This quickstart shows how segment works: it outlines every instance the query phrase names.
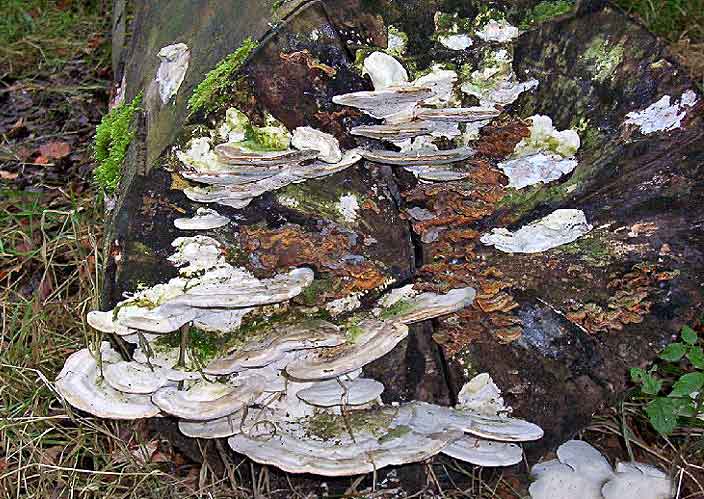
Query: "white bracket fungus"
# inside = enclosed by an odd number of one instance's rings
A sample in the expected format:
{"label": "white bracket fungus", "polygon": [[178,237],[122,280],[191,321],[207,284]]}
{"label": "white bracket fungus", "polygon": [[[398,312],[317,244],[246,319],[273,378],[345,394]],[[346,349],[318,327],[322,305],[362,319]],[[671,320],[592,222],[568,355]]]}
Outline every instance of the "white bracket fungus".
{"label": "white bracket fungus", "polygon": [[[236,326],[251,307],[286,301],[298,295],[313,279],[313,272],[306,268],[296,269],[285,275],[279,275],[271,279],[259,280],[245,270],[233,267],[224,261],[220,244],[215,240],[204,235],[177,239],[171,244],[178,250],[168,259],[180,267],[179,276],[141,291],[121,302],[110,312],[88,314],[92,326],[104,332],[122,334],[131,334],[138,330],[156,333],[169,333],[192,321],[199,321],[211,327],[218,324]],[[228,312],[222,309],[241,309],[239,313],[234,311]]]}
{"label": "white bracket fungus", "polygon": [[509,179],[509,187],[518,189],[539,183],[547,183],[558,179],[574,170],[578,162],[573,158],[580,146],[580,138],[576,131],[570,130],[558,131],[553,127],[551,117],[536,115],[530,118],[532,122],[530,137],[522,139],[515,147],[512,156],[507,160],[499,163],[498,166]]}
{"label": "white bracket fungus", "polygon": [[635,462],[617,464],[615,473],[603,455],[586,442],[571,439],[557,449],[557,459],[537,464],[532,468],[531,473],[536,480],[529,488],[531,499],[553,499],[557,497],[565,499],[668,499],[672,496],[670,479],[660,470],[651,466]]}
{"label": "white bracket fungus", "polygon": [[638,126],[642,134],[649,134],[657,132],[673,130],[681,127],[681,123],[687,112],[687,108],[693,107],[698,100],[696,93],[691,90],[687,90],[682,95],[680,100],[671,104],[671,97],[666,95],[656,102],[652,104],[644,110],[636,112],[631,112],[627,114],[625,124],[632,124]]}
{"label": "white bracket fungus", "polygon": [[397,301],[387,308],[379,310],[379,315],[388,320],[390,319],[405,324],[411,324],[449,314],[464,309],[472,304],[476,295],[475,289],[470,287],[454,289],[445,294],[439,294],[427,292]]}
{"label": "white bracket fungus", "polygon": [[470,436],[466,436],[453,442],[443,449],[442,453],[456,459],[480,466],[489,467],[496,467],[509,466],[520,463],[523,459],[523,452],[520,446],[512,443],[491,441],[477,438]]}
{"label": "white bracket fungus", "polygon": [[[56,389],[68,403],[77,408],[102,418],[111,419],[136,419],[153,417],[160,414],[159,408],[151,402],[149,396],[124,393],[109,386],[101,376],[97,362],[90,350],[86,349],[81,349],[68,357],[63,368],[57,377],[55,384]],[[108,342],[102,342],[98,353],[101,357],[102,363],[118,362],[122,359],[110,346]]]}
{"label": "white bracket fungus", "polygon": [[315,383],[310,387],[297,392],[297,397],[307,403],[311,405],[322,407],[347,406],[357,406],[367,404],[371,402],[376,401],[384,390],[384,385],[376,380],[360,378],[350,381],[345,381],[331,380]]}
{"label": "white bracket fungus", "polygon": [[317,157],[321,160],[327,163],[339,163],[342,159],[342,153],[337,139],[331,135],[310,127],[297,127],[293,132],[291,141],[291,145],[302,151],[307,150],[313,150],[318,151]]}
{"label": "white bracket fungus", "polygon": [[189,65],[190,57],[190,51],[186,44],[182,43],[178,43],[161,48],[157,55],[161,61],[157,71],[156,79],[162,104],[168,103],[170,99],[176,95],[183,81]]}
{"label": "white bracket fungus", "polygon": [[507,43],[510,42],[519,35],[519,29],[503,19],[491,19],[480,29],[475,32],[476,36],[484,41],[489,42]]}
{"label": "white bracket fungus", "polygon": [[509,407],[505,406],[500,389],[493,381],[488,373],[479,373],[463,386],[457,397],[458,403],[463,409],[471,411],[481,415],[496,415],[502,413],[508,413],[513,410]]}
{"label": "white bracket fungus", "polygon": [[198,381],[192,386],[185,390],[180,390],[176,387],[165,387],[158,390],[152,395],[152,401],[164,412],[181,418],[193,421],[203,421],[217,419],[234,413],[251,403],[262,394],[265,388],[265,379],[257,375],[250,375],[242,378],[234,378],[225,383]]}
{"label": "white bracket fungus", "polygon": [[217,375],[228,374],[252,368],[261,367],[271,364],[279,360],[287,353],[293,351],[324,347],[333,347],[344,343],[345,337],[336,325],[322,320],[310,320],[295,324],[276,324],[265,330],[261,337],[256,337],[236,350],[231,354],[227,354],[214,360],[204,369],[204,373]]}
{"label": "white bracket fungus", "polygon": [[515,232],[511,232],[505,228],[494,228],[491,232],[481,236],[480,241],[486,245],[494,246],[501,251],[508,253],[535,253],[545,251],[572,242],[591,231],[592,227],[587,221],[583,211],[574,209],[558,209],[543,218],[522,227]]}
{"label": "white bracket fungus", "polygon": [[328,349],[320,349],[308,356],[287,365],[286,372],[292,377],[299,380],[324,380],[334,378],[358,369],[386,354],[408,335],[408,327],[400,323],[367,319],[354,326],[352,332],[356,337],[335,348],[332,352]]}
{"label": "white bracket fungus", "polygon": [[375,150],[362,150],[361,153],[363,157],[369,161],[396,166],[421,166],[444,165],[464,160],[471,157],[476,153],[473,149],[465,147],[446,150],[426,149],[403,151]]}
{"label": "white bracket fungus", "polygon": [[363,65],[363,74],[369,74],[373,85],[376,90],[402,85],[408,82],[408,75],[405,69],[398,60],[391,56],[382,52],[376,51],[365,58]]}
{"label": "white bracket fungus", "polygon": [[[272,142],[284,147],[270,150],[250,149],[246,134],[252,127],[247,117],[233,107],[227,110],[225,122],[218,132],[221,137],[228,137],[229,142],[212,146],[213,138],[201,137],[192,139],[187,150],[177,150],[176,155],[183,166],[179,173],[186,179],[206,185],[186,187],[183,193],[192,201],[204,203],[215,203],[236,208],[244,208],[255,198],[266,192],[280,189],[290,184],[337,173],[355,164],[362,158],[355,150],[342,152],[336,139],[330,135],[310,127],[300,127],[294,131],[294,137],[290,139],[287,130],[281,126],[258,127],[259,133],[273,133]],[[289,144],[301,149],[287,149]]]}
{"label": "white bracket fungus", "polygon": [[534,79],[519,83],[512,67],[512,55],[504,47],[486,55],[480,64],[480,68],[472,72],[468,80],[463,82],[460,88],[462,92],[475,97],[479,100],[481,106],[490,107],[497,105],[506,106],[512,103],[524,92],[537,87],[538,81]]}
{"label": "white bracket fungus", "polygon": [[174,224],[177,229],[184,230],[207,230],[222,227],[230,223],[230,219],[221,215],[214,210],[205,208],[198,208],[195,216],[188,218],[178,218],[174,220]]}

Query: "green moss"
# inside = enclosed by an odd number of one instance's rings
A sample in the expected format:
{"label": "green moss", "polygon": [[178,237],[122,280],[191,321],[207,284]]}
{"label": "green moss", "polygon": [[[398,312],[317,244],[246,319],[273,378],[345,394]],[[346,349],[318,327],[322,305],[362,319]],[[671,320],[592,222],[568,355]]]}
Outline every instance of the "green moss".
{"label": "green moss", "polygon": [[315,279],[309,286],[305,288],[301,294],[295,300],[307,306],[313,306],[318,304],[324,300],[321,299],[327,291],[331,290],[333,286],[333,281],[329,279]]}
{"label": "green moss", "polygon": [[595,80],[599,82],[603,82],[613,78],[615,69],[619,66],[623,58],[624,52],[623,44],[617,44],[611,47],[608,41],[603,39],[601,36],[597,36],[590,44],[582,56],[589,64]]}
{"label": "green moss", "polygon": [[323,440],[329,440],[338,438],[344,435],[348,435],[350,430],[354,433],[360,432],[370,433],[379,438],[388,433],[386,430],[393,419],[393,412],[388,410],[379,409],[374,411],[355,411],[343,416],[322,412],[308,419],[307,430],[308,434]]}
{"label": "green moss", "polygon": [[569,13],[574,7],[574,2],[571,0],[545,0],[534,6],[526,15],[520,24],[520,28],[524,30],[548,21],[556,17]]}
{"label": "green moss", "polygon": [[385,434],[378,438],[378,442],[381,444],[388,442],[395,439],[400,438],[407,434],[411,431],[411,428],[405,425],[400,425],[391,429]]}
{"label": "green moss", "polygon": [[407,300],[401,300],[387,308],[383,309],[380,315],[380,319],[386,320],[394,318],[402,315],[410,311],[413,307],[411,303]]}
{"label": "green moss", "polygon": [[136,132],[132,126],[134,115],[138,111],[142,98],[141,93],[128,104],[124,103],[114,108],[106,115],[102,119],[96,130],[93,152],[97,165],[94,171],[94,177],[99,186],[108,193],[114,193],[121,179],[123,162],[129,145],[134,137]]}
{"label": "green moss", "polygon": [[349,343],[354,344],[361,338],[364,333],[364,329],[359,326],[355,324],[356,325],[351,325],[346,328],[345,332],[346,342]]}
{"label": "green moss", "polygon": [[574,242],[562,246],[557,250],[565,253],[578,256],[583,260],[588,263],[595,266],[604,266],[609,264],[612,258],[611,254],[608,247],[600,238],[595,235],[581,238]]}
{"label": "green moss", "polygon": [[202,111],[210,112],[225,104],[230,97],[230,93],[235,89],[236,85],[235,75],[258,45],[258,42],[248,37],[243,41],[241,46],[217,65],[213,70],[208,73],[203,81],[197,86],[188,102],[188,108],[191,113]]}
{"label": "green moss", "polygon": [[229,134],[233,132],[244,135],[244,140],[235,143],[237,146],[250,151],[257,152],[268,152],[279,151],[288,149],[290,142],[290,134],[283,124],[270,115],[266,115],[266,125],[262,127],[258,127],[252,124],[250,120],[246,115],[236,108],[230,106],[225,113],[225,120],[220,129],[222,134],[225,129]]}
{"label": "green moss", "polygon": [[[228,340],[229,336],[214,332],[209,332],[193,327],[189,331],[189,343],[188,351],[195,364],[194,368],[202,368],[223,351],[224,346]],[[179,348],[181,339],[180,332],[176,332],[166,335],[162,335],[153,342],[154,350]]]}

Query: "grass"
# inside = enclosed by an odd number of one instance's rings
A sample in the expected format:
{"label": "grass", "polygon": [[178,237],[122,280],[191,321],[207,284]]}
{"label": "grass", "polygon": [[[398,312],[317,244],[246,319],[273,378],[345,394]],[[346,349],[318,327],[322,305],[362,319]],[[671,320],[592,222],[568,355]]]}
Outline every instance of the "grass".
{"label": "grass", "polygon": [[615,4],[641,20],[650,30],[670,44],[672,50],[679,59],[690,71],[700,85],[704,89],[704,0],[614,0]]}
{"label": "grass", "polygon": [[106,0],[62,1],[39,0],[2,0],[0,20],[0,79],[7,76],[15,78],[27,76],[60,67],[67,59],[88,55],[105,63],[109,58],[108,40],[101,29],[109,23],[108,8],[112,4]]}

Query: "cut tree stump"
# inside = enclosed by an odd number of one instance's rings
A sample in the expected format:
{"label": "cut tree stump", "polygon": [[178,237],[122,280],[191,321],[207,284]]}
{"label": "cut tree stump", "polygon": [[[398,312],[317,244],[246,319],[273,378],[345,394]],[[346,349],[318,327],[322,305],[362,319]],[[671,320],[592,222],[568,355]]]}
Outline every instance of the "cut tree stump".
{"label": "cut tree stump", "polygon": [[[366,161],[335,174],[262,194],[242,209],[191,202],[185,197],[174,150],[184,148],[198,127],[214,127],[229,107],[238,107],[259,126],[268,112],[290,129],[308,125],[334,135],[345,149],[381,143],[349,134],[350,127],[378,122],[350,107],[333,104],[334,95],[373,89],[355,65],[356,51],[387,47],[389,25],[408,34],[407,52],[400,60],[415,77],[439,62],[462,72],[476,65],[482,50],[498,46],[479,42],[459,53],[435,42],[434,14],[440,10],[473,20],[484,2],[331,0],[303,2],[287,1],[278,8],[263,0],[172,0],[127,3],[117,0],[115,31],[116,74],[128,101],[143,91],[145,97],[113,210],[108,217],[104,309],[112,308],[124,293],[162,282],[177,274],[168,260],[173,239],[194,234],[174,228],[174,219],[195,214],[198,207],[213,207],[235,223],[205,232],[230,248],[233,259],[259,276],[270,276],[294,266],[312,267],[321,286],[309,306],[357,293],[364,306],[387,288],[415,282],[417,289],[440,291],[473,285],[479,296],[470,309],[413,327],[412,334],[395,350],[366,368],[365,373],[385,383],[389,399],[453,403],[460,387],[475,373],[489,372],[518,417],[535,422],[545,429],[545,438],[527,447],[532,460],[586,427],[593,413],[625,392],[630,367],[645,365],[691,319],[701,313],[704,248],[704,99],[661,42],[621,12],[601,2],[584,3],[559,18],[526,25],[512,44],[514,72],[521,82],[535,78],[539,86],[524,93],[469,144],[478,152],[467,163],[469,178],[448,182],[422,182],[403,170]],[[581,139],[576,170],[556,181],[512,190],[497,166],[528,133],[531,115],[548,115],[557,130],[576,129]],[[536,254],[509,254],[480,242],[480,236],[499,226],[515,230],[560,208],[581,209],[594,229],[580,240]],[[188,114],[187,101],[206,74],[250,37],[261,42],[232,81],[224,101],[211,112]],[[163,105],[154,86],[161,47],[184,42],[191,51],[189,68],[175,98]],[[627,114],[641,112],[667,95],[674,104],[689,90],[697,96],[696,103],[684,110],[678,127],[649,133],[628,122]],[[521,25],[537,1],[496,2],[512,25]],[[347,217],[336,207],[342,196],[354,196],[358,203],[354,217]],[[423,207],[433,218],[415,221],[407,210]]]}

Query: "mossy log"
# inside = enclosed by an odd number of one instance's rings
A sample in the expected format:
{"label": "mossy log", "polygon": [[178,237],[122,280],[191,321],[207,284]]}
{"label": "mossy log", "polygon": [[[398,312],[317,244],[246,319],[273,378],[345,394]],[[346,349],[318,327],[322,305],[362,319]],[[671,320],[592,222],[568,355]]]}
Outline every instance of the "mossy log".
{"label": "mossy log", "polygon": [[[444,290],[461,285],[476,287],[479,297],[471,309],[417,327],[401,346],[365,370],[385,383],[391,398],[452,403],[460,386],[474,373],[489,371],[517,415],[543,426],[546,437],[532,446],[533,459],[586,427],[595,411],[618,398],[626,388],[628,367],[646,364],[689,320],[703,312],[701,283],[704,277],[704,123],[701,98],[682,117],[680,126],[648,135],[625,123],[628,113],[642,111],[666,95],[675,100],[696,87],[659,40],[621,12],[601,2],[584,2],[554,18],[536,18],[536,1],[494,3],[512,25],[526,27],[513,43],[513,70],[521,79],[536,78],[540,84],[506,107],[500,118],[480,130],[470,177],[459,182],[423,183],[404,171],[364,161],[345,171],[261,195],[243,209],[218,206],[218,211],[237,223],[206,232],[231,249],[232,258],[259,276],[269,276],[293,266],[309,266],[316,272],[316,289],[304,298],[315,306],[356,292],[363,305],[383,288],[413,282],[421,289]],[[174,156],[200,127],[213,128],[230,106],[242,110],[257,126],[264,126],[267,112],[290,129],[307,125],[334,135],[345,149],[370,143],[348,133],[351,126],[375,122],[356,110],[332,103],[332,96],[373,88],[355,64],[356,51],[387,47],[389,26],[407,34],[407,48],[402,60],[411,74],[421,75],[439,61],[460,69],[477,63],[478,51],[451,52],[436,44],[434,14],[441,10],[470,20],[485,12],[480,1],[430,0],[401,2],[364,0],[285,1],[167,0],[156,2],[117,2],[115,29],[116,77],[128,101],[143,91],[144,99],[107,229],[104,307],[113,307],[123,293],[172,278],[177,271],[167,260],[173,239],[188,234],[175,228],[173,219],[194,214],[203,205],[186,199]],[[576,129],[581,137],[577,169],[559,180],[518,190],[512,189],[496,166],[528,132],[529,117],[538,114],[551,117],[557,130]],[[518,228],[559,208],[581,209],[595,229],[581,240],[537,254],[506,254],[479,242],[480,235],[495,227]],[[226,86],[218,106],[207,113],[188,108],[189,99],[205,75],[249,38],[260,42]],[[184,42],[191,51],[189,68],[176,96],[164,105],[153,88],[160,47]],[[356,197],[356,217],[345,217],[336,205],[344,195]],[[415,221],[406,213],[409,207],[425,208],[435,216],[430,221]],[[437,237],[422,239],[422,235],[435,228]]]}

